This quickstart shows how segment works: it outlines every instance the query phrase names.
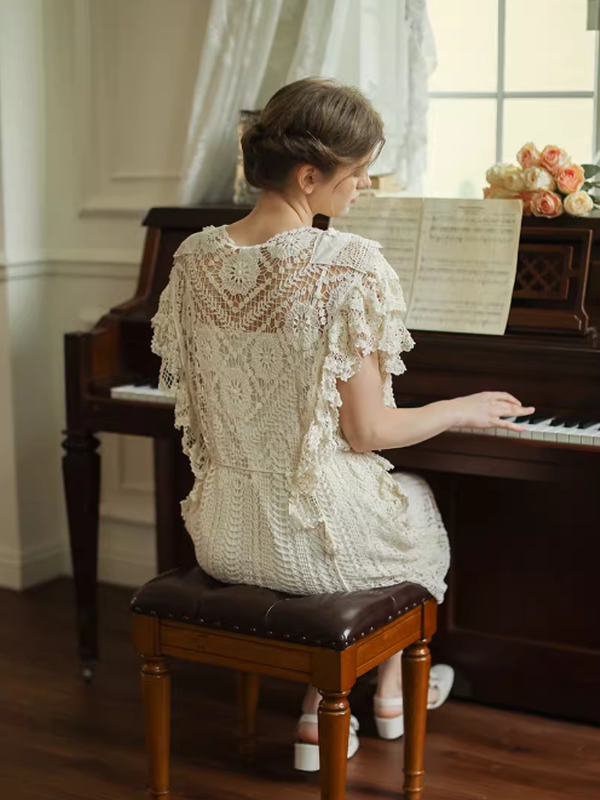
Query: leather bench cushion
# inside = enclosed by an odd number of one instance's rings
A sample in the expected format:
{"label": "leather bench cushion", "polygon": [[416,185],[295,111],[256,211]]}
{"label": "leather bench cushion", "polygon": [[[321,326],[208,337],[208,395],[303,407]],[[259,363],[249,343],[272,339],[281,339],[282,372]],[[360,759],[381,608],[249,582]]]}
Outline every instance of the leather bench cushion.
{"label": "leather bench cushion", "polygon": [[222,584],[197,567],[188,570],[176,569],[163,574],[147,583],[138,590],[133,598],[131,606],[133,612],[186,623],[313,646],[342,650],[406,613],[429,598],[427,590],[415,584],[407,583],[364,591],[303,596],[291,595],[255,586]]}

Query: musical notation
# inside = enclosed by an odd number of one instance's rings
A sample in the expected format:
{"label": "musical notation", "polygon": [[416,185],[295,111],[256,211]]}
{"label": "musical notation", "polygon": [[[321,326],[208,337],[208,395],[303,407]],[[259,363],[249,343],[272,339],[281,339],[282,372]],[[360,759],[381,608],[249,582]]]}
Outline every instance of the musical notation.
{"label": "musical notation", "polygon": [[409,198],[368,196],[360,199],[349,214],[332,222],[334,228],[353,232],[380,242],[385,256],[396,272],[402,284],[407,306],[406,323],[409,328],[415,329],[500,335],[504,333],[509,313],[516,271],[522,211],[520,201],[496,200],[465,200]]}

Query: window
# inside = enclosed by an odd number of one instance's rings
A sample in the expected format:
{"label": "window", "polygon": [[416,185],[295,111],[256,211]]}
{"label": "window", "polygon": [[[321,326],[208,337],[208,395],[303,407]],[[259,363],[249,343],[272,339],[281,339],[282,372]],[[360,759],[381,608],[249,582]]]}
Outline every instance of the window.
{"label": "window", "polygon": [[588,0],[428,0],[428,9],[436,44],[438,65],[430,80],[430,101],[428,123],[428,161],[425,189],[426,196],[481,197],[487,168],[496,161],[516,162],[516,153],[525,141],[534,141],[540,148],[549,143],[564,147],[577,162],[590,162],[597,149],[596,135],[597,47],[598,33],[586,30]]}

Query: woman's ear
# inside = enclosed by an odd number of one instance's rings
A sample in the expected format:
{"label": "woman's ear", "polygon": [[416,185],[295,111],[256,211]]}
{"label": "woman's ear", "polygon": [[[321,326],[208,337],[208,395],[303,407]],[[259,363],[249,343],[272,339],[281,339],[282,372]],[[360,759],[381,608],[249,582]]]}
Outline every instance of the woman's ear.
{"label": "woman's ear", "polygon": [[300,189],[306,194],[309,195],[315,190],[317,183],[318,176],[316,167],[309,164],[301,164],[297,169],[296,176],[296,180]]}

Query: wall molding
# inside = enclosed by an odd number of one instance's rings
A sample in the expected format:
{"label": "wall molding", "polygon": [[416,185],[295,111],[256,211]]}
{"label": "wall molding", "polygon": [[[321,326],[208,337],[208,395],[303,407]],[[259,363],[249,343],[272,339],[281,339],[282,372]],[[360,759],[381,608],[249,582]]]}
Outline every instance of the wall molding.
{"label": "wall molding", "polygon": [[111,121],[117,118],[114,107],[117,94],[118,76],[115,71],[114,42],[104,43],[101,38],[105,30],[115,31],[119,28],[114,18],[118,11],[118,0],[77,0],[74,10],[74,47],[76,83],[77,135],[81,173],[79,208],[79,217],[139,217],[144,215],[149,207],[174,204],[181,174],[174,170],[142,170],[118,168],[115,162],[114,144],[116,139],[115,130],[109,127]]}
{"label": "wall molding", "polygon": [[6,263],[0,262],[0,283],[18,280],[27,280],[39,278],[57,277],[132,281],[137,279],[140,269],[139,261],[127,260],[117,258],[105,260],[93,253],[91,258],[83,251],[79,258],[72,256],[67,261],[57,257],[35,261],[25,260]]}

